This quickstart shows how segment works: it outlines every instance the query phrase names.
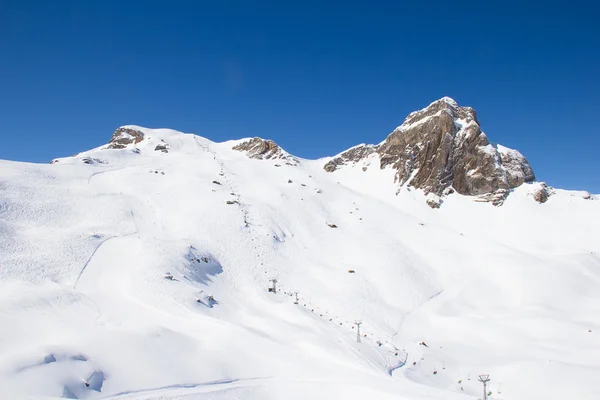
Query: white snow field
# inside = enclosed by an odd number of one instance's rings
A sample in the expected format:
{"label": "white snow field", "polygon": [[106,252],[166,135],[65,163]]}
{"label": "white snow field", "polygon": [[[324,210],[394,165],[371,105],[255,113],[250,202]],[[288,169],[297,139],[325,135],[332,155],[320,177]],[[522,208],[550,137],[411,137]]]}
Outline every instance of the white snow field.
{"label": "white snow field", "polygon": [[[490,374],[490,399],[600,399],[600,197],[557,189],[544,205],[532,200],[531,192],[538,184],[525,184],[512,192],[501,208],[456,194],[449,196],[440,209],[429,208],[421,191],[395,187],[392,169],[369,168],[363,173],[362,164],[344,166],[332,174],[322,170],[326,160],[299,160],[299,164],[255,159],[231,148],[242,141],[215,143],[201,137],[169,130],[133,127],[146,133],[143,141],[123,149],[99,148],[46,165],[0,161],[0,399],[9,399],[412,399],[477,399],[483,396],[478,374]],[[168,154],[154,149],[161,140],[169,144]],[[356,343],[356,321],[361,320],[361,343]],[[277,278],[277,293],[268,292],[271,278]]]}

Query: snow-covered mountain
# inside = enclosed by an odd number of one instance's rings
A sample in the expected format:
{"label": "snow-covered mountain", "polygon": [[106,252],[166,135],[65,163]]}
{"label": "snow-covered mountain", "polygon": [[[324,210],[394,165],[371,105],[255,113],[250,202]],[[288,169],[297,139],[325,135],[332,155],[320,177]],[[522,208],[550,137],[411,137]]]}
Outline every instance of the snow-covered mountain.
{"label": "snow-covered mountain", "polygon": [[[0,398],[214,399],[477,399],[483,394],[477,375],[490,374],[490,399],[598,399],[600,382],[594,379],[600,366],[600,239],[600,195],[555,189],[534,181],[532,168],[518,151],[491,145],[480,129],[474,111],[445,98],[411,115],[379,145],[359,145],[335,157],[311,161],[293,156],[271,141],[255,138],[216,143],[192,134],[133,126],[119,127],[107,145],[44,165],[0,161]],[[356,321],[361,321],[358,344]]]}

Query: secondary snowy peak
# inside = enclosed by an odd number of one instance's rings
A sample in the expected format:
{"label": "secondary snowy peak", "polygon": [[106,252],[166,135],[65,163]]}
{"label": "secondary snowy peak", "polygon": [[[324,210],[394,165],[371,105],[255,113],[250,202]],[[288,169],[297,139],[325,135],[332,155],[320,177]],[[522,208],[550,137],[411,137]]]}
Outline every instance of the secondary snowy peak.
{"label": "secondary snowy peak", "polygon": [[289,164],[297,165],[299,161],[297,158],[291,155],[284,150],[272,140],[267,140],[257,137],[251,138],[253,139],[246,140],[232,147],[232,149],[246,153],[249,158],[264,160],[274,159],[275,160],[279,159],[284,160]]}
{"label": "secondary snowy peak", "polygon": [[377,146],[353,148],[328,162],[323,168],[330,173],[350,162],[356,162],[372,153],[371,148],[380,156],[380,168],[391,167],[396,170],[395,179],[400,186],[409,186],[423,190],[427,194],[442,195],[449,192],[451,188],[464,195],[477,196],[494,194],[494,204],[499,205],[511,189],[534,180],[535,176],[531,167],[523,155],[517,151],[501,146],[493,146],[481,129],[475,112],[472,108],[459,106],[455,100],[445,97],[420,110],[408,115],[403,124],[398,127],[381,143]]}

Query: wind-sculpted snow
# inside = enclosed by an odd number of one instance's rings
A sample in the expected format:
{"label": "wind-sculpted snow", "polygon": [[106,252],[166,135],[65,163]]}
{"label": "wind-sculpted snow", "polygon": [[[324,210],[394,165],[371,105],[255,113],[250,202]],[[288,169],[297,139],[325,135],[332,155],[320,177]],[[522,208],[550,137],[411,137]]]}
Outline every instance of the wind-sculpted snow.
{"label": "wind-sculpted snow", "polygon": [[[414,188],[397,192],[392,168],[368,168],[377,155],[367,148],[355,150],[368,158],[329,173],[323,170],[323,160],[285,163],[278,157],[250,158],[242,140],[220,143],[170,130],[128,126],[139,138],[119,148],[101,147],[44,165],[0,161],[0,398],[205,399],[474,399],[482,393],[477,374],[490,373],[492,399],[595,399],[600,389],[597,373],[600,345],[598,320],[600,273],[600,203],[595,195],[526,183],[512,190],[500,209],[457,193],[444,197],[442,206],[432,210],[426,202],[443,201]],[[542,204],[534,200],[541,187],[550,193]],[[511,170],[516,179],[525,179],[527,170]],[[518,161],[518,155],[502,148],[503,153]]]}

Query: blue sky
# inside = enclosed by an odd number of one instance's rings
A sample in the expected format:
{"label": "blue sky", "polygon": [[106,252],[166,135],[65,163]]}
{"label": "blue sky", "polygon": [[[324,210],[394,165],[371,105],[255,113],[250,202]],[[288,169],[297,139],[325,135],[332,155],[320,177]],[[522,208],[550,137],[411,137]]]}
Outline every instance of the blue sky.
{"label": "blue sky", "polygon": [[379,143],[410,113],[445,95],[476,109],[483,129],[491,140],[519,150],[530,160],[538,178],[558,188],[585,189],[600,194],[600,131],[598,121],[600,101],[600,11],[594,3],[546,2],[543,8],[511,1],[347,2],[305,1],[301,2],[197,1],[38,1],[0,0],[0,159],[44,162],[106,143],[116,127],[126,124],[170,128],[196,133],[216,141],[252,136],[270,137],[292,153],[308,159],[332,155],[358,143]]}

